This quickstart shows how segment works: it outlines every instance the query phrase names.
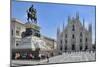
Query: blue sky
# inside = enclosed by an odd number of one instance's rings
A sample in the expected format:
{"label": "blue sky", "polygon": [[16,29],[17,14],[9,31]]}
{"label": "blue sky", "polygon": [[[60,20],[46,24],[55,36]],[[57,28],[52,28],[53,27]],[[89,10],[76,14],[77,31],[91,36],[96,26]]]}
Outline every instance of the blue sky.
{"label": "blue sky", "polygon": [[57,27],[61,27],[59,28],[62,29],[63,22],[66,26],[67,22],[67,17],[69,16],[73,16],[71,17],[75,16],[76,12],[79,12],[80,17],[80,21],[82,21],[84,17],[85,21],[85,24],[87,28],[88,24],[92,23],[93,39],[92,37],[94,43],[95,35],[95,6],[86,6],[78,5],[62,4],[46,3],[30,2],[19,2],[13,1],[12,4],[12,18],[16,18],[22,21],[24,22],[22,23],[26,23],[27,22],[26,18],[27,19],[26,15],[26,11],[33,3],[34,5],[34,7],[37,11],[37,19],[38,23],[41,28],[41,34],[49,37],[57,39],[56,38]]}

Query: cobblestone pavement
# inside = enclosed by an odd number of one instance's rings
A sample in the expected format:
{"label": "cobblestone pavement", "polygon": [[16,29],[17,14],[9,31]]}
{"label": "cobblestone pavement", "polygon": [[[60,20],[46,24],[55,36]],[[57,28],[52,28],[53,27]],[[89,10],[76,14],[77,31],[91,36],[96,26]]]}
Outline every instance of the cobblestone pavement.
{"label": "cobblestone pavement", "polygon": [[49,63],[56,63],[69,62],[76,62],[89,61],[95,61],[96,60],[95,57],[96,56],[95,52],[75,52],[71,53],[70,54],[68,53],[64,53],[61,55],[54,57],[53,57],[49,59]]}
{"label": "cobblestone pavement", "polygon": [[74,52],[70,53],[64,53],[61,55],[56,56],[49,58],[49,62],[47,62],[47,59],[42,60],[38,61],[30,60],[12,60],[12,65],[30,65],[43,64],[52,63],[56,63],[69,62],[76,62],[89,61],[95,61],[95,52]]}
{"label": "cobblestone pavement", "polygon": [[32,65],[43,64],[47,63],[47,59],[43,59],[45,60],[36,60],[38,61],[34,60],[12,60],[11,62],[12,66],[25,65]]}

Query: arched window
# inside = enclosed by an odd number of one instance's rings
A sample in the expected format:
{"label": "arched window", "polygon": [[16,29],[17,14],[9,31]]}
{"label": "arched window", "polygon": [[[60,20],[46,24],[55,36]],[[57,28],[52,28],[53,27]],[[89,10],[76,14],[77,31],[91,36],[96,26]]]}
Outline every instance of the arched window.
{"label": "arched window", "polygon": [[88,39],[86,37],[85,41],[87,42]]}
{"label": "arched window", "polygon": [[65,34],[66,39],[67,38],[67,34]]}
{"label": "arched window", "polygon": [[75,37],[73,33],[72,38],[73,40]]}
{"label": "arched window", "polygon": [[82,50],[82,45],[80,45],[80,50]]}
{"label": "arched window", "polygon": [[82,39],[80,39],[80,42],[82,42]]}
{"label": "arched window", "polygon": [[94,51],[96,49],[96,45],[94,45],[92,47]]}
{"label": "arched window", "polygon": [[75,44],[72,44],[72,50],[75,50]]}
{"label": "arched window", "polygon": [[60,46],[60,50],[62,50],[62,46]]}
{"label": "arched window", "polygon": [[67,44],[67,40],[65,40],[65,44]]}
{"label": "arched window", "polygon": [[85,47],[85,50],[89,49],[88,48],[87,44]]}
{"label": "arched window", "polygon": [[20,44],[16,43],[16,47],[17,46]]}
{"label": "arched window", "polygon": [[67,49],[67,45],[65,45],[65,52]]}
{"label": "arched window", "polygon": [[82,37],[82,31],[80,34],[80,37]]}
{"label": "arched window", "polygon": [[62,45],[62,40],[60,42]]}
{"label": "arched window", "polygon": [[75,27],[76,26],[72,25],[72,31],[75,31]]}
{"label": "arched window", "polygon": [[11,33],[13,37],[13,30],[11,30]]}

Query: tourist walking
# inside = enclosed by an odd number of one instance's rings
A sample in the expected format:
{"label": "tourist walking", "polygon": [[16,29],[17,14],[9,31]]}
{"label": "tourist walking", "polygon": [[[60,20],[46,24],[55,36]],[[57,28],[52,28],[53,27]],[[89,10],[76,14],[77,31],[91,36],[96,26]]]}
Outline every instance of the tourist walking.
{"label": "tourist walking", "polygon": [[47,54],[47,64],[49,61],[49,56]]}

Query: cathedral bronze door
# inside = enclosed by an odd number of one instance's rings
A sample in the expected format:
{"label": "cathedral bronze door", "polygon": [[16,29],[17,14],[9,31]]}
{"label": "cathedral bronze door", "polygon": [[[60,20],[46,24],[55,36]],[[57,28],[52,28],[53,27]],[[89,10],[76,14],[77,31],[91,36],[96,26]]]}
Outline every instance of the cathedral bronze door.
{"label": "cathedral bronze door", "polygon": [[72,50],[75,50],[75,44],[72,44]]}
{"label": "cathedral bronze door", "polygon": [[88,48],[88,43],[85,43],[85,52]]}
{"label": "cathedral bronze door", "polygon": [[86,44],[85,48],[85,52],[88,48],[88,47]]}
{"label": "cathedral bronze door", "polygon": [[82,46],[80,46],[80,50],[82,50]]}
{"label": "cathedral bronze door", "polygon": [[80,43],[80,52],[82,49],[82,43]]}

